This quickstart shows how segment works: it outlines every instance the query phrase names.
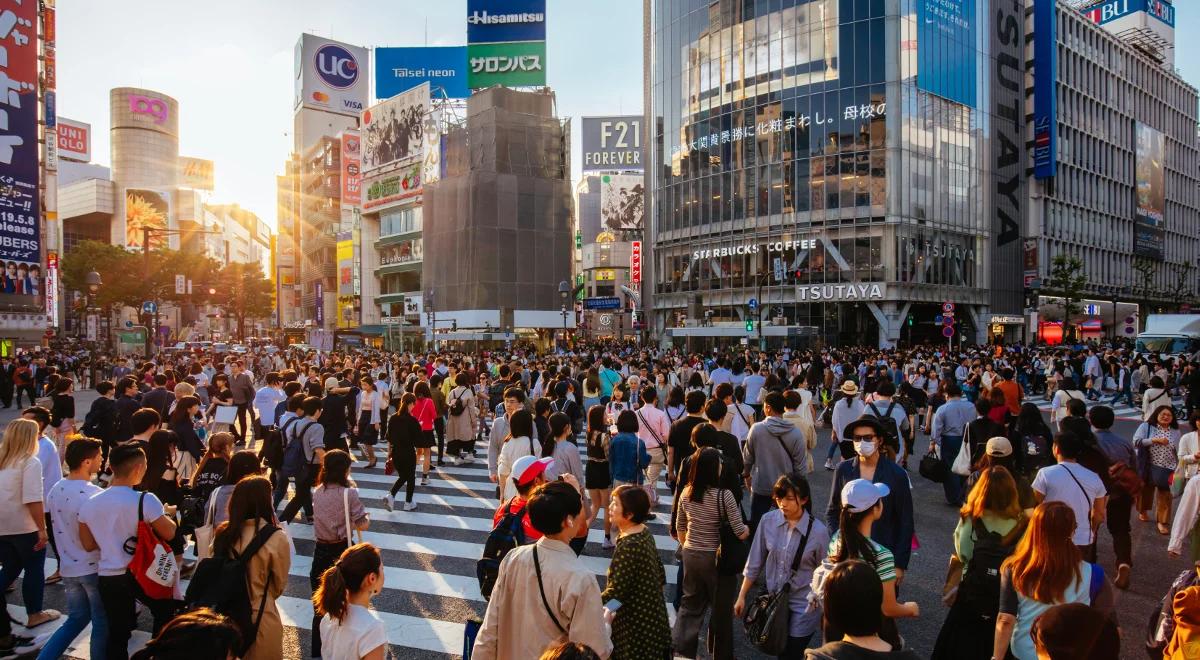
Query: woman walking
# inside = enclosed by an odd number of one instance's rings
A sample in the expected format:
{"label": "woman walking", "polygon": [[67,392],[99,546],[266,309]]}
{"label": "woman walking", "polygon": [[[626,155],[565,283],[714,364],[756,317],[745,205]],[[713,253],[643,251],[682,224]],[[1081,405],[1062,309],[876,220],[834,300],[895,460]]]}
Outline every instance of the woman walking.
{"label": "woman walking", "polygon": [[1178,447],[1181,436],[1173,407],[1165,404],[1155,409],[1147,422],[1142,423],[1134,434],[1133,443],[1137,450],[1144,485],[1138,502],[1139,519],[1146,523],[1149,519],[1148,512],[1153,502],[1158,532],[1163,535],[1169,534],[1172,497],[1170,487],[1170,479],[1178,465]]}
{"label": "woman walking", "polygon": [[[311,589],[316,592],[320,586],[325,572],[351,544],[350,540],[353,532],[366,530],[369,524],[368,514],[359,498],[357,489],[350,479],[351,456],[343,450],[331,450],[325,454],[312,497],[314,513],[313,520],[313,529],[315,544],[309,576]],[[322,640],[320,635],[322,616],[320,609],[316,607],[312,624],[312,657],[336,657],[328,655],[322,656]],[[347,529],[347,520],[352,528]]]}
{"label": "woman walking", "polygon": [[477,398],[470,384],[470,375],[460,372],[455,377],[455,387],[450,391],[446,431],[447,445],[451,461],[455,465],[473,460],[475,440],[479,418]]}
{"label": "woman walking", "polygon": [[421,436],[416,446],[416,458],[422,469],[421,485],[429,485],[428,475],[431,468],[431,450],[436,444],[434,432],[435,418],[437,417],[436,406],[433,400],[429,384],[425,382],[418,382],[414,385],[413,392],[416,399],[412,407],[412,415],[418,421],[421,431]]}
{"label": "woman walking", "polygon": [[362,449],[367,462],[366,468],[371,469],[377,465],[373,447],[378,443],[384,412],[387,406],[382,394],[376,388],[375,380],[369,376],[364,376],[360,381],[360,391],[357,397],[355,409],[359,411],[357,423],[358,444]]}
{"label": "woman walking", "polygon": [[229,519],[217,529],[213,543],[213,557],[241,557],[245,562],[251,621],[258,621],[257,631],[243,631],[243,653],[238,656],[244,660],[271,660],[282,657],[283,645],[283,626],[275,601],[286,590],[290,565],[290,547],[286,535],[278,532],[272,501],[272,487],[268,478],[261,476],[251,476],[238,483],[234,489],[229,505]]}
{"label": "woman walking", "polygon": [[387,631],[383,623],[370,607],[372,598],[383,590],[384,582],[384,569],[379,551],[372,544],[360,543],[344,550],[332,566],[325,570],[313,595],[314,608],[321,616],[319,626],[313,625],[314,638],[319,637],[325,640],[324,655],[313,655],[330,660],[385,660],[389,657]]}
{"label": "woman walking", "polygon": [[400,399],[398,411],[390,418],[387,428],[388,452],[387,459],[391,464],[397,475],[396,481],[392,486],[388,495],[384,496],[384,506],[389,511],[394,511],[395,497],[401,487],[406,487],[405,500],[401,508],[405,511],[414,511],[417,507],[413,501],[414,493],[417,444],[422,440],[420,424],[412,414],[412,408],[416,401],[415,394],[405,392]]}
{"label": "woman walking", "polygon": [[201,404],[199,398],[194,396],[188,396],[178,400],[176,405],[168,420],[168,428],[175,433],[177,439],[178,457],[175,465],[178,469],[179,477],[182,481],[190,481],[196,469],[199,462],[205,454],[204,444],[195,427],[195,417],[199,412]]}
{"label": "woman walking", "polygon": [[[610,438],[605,420],[605,408],[597,403],[588,408],[587,417],[586,444],[585,487],[590,497],[593,510],[598,517],[600,510],[608,506],[612,478],[609,466],[608,453]],[[606,513],[603,524],[604,539],[602,545],[604,550],[611,550],[614,546],[611,540],[611,529],[612,523],[610,516]]]}
{"label": "woman walking", "polygon": [[[553,481],[564,475],[573,475],[576,484],[583,484],[585,479],[584,470],[574,438],[570,417],[566,413],[556,412],[548,420],[549,432],[546,438],[542,440],[541,457],[554,459],[546,469],[544,474],[546,481]],[[586,544],[588,525],[582,525],[577,536],[568,543],[577,556],[582,554]],[[593,513],[586,498],[583,502],[582,514],[590,523]]]}
{"label": "woman walking", "polygon": [[601,596],[602,602],[618,601],[622,604],[610,618],[613,647],[612,660],[661,660],[671,647],[671,633],[664,599],[665,571],[652,534],[644,525],[650,514],[650,499],[644,489],[626,485],[618,488],[613,492],[608,511],[620,533],[607,573],[606,587]]}
{"label": "woman walking", "polygon": [[[34,641],[31,637],[13,634],[10,617],[3,601],[5,592],[24,571],[22,593],[28,616],[25,628],[31,629],[60,617],[60,613],[53,610],[42,610],[45,549],[49,541],[44,512],[41,463],[37,458],[39,424],[33,420],[17,419],[9,423],[0,442],[0,566],[0,655],[13,654]],[[27,652],[36,648],[24,648]]]}
{"label": "woman walking", "polygon": [[537,457],[540,453],[540,449],[533,440],[533,417],[528,411],[522,409],[513,413],[509,420],[509,436],[505,439],[498,458],[497,467],[498,483],[501,489],[501,502],[507,501],[518,495],[517,490],[510,478],[512,467],[518,458],[528,455]]}
{"label": "woman walking", "polygon": [[856,383],[850,379],[842,384],[834,398],[829,405],[833,409],[830,417],[831,425],[831,445],[827,453],[827,459],[824,466],[826,470],[832,470],[836,468],[835,453],[839,451],[841,459],[848,459],[854,457],[853,443],[847,439],[840,438],[840,434],[850,422],[862,417],[867,405],[859,395],[859,389]]}
{"label": "woman walking", "polygon": [[50,426],[54,429],[53,438],[61,456],[65,454],[66,438],[75,433],[75,414],[74,381],[69,378],[61,378],[55,384],[53,393],[51,397],[52,402]]}

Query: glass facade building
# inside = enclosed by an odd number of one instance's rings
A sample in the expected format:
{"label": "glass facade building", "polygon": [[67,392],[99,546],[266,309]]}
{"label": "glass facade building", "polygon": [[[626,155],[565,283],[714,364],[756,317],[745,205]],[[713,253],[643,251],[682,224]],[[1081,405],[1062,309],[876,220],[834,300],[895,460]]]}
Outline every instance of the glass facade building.
{"label": "glass facade building", "polygon": [[[762,337],[767,343],[801,335],[827,344],[912,342],[942,337],[941,303],[956,303],[956,334],[980,341],[993,315],[1021,315],[1021,221],[1025,204],[1023,106],[1013,113],[1014,96],[1024,104],[1024,12],[996,10],[1021,4],[985,0],[648,0],[648,120],[651,150],[647,174],[652,201],[648,240],[653,241],[651,323],[659,336]],[[1006,179],[1005,167],[1021,174]]]}

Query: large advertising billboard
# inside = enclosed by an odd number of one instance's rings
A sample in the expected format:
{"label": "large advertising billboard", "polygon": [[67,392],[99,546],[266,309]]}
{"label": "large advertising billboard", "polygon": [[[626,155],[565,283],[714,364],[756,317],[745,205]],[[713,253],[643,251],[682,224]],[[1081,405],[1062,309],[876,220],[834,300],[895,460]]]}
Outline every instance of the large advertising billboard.
{"label": "large advertising billboard", "polygon": [[425,185],[437,182],[442,177],[443,159],[443,136],[441,130],[441,112],[435,110],[426,116],[423,126],[422,169],[421,177]]}
{"label": "large advertising billboard", "polygon": [[62,117],[58,117],[56,128],[58,155],[60,159],[82,162],[90,162],[91,156],[91,125]]}
{"label": "large advertising billboard", "polygon": [[338,282],[338,296],[344,296],[355,295],[353,271],[354,251],[353,233],[348,231],[338,233],[336,237],[336,251]]}
{"label": "large advertising billboard", "polygon": [[420,156],[424,139],[424,124],[430,101],[430,88],[427,82],[417,87],[375,105],[363,112],[361,121],[362,145],[362,167],[364,172],[371,172],[391,164]]}
{"label": "large advertising billboard", "polygon": [[214,190],[214,162],[210,160],[191,157],[180,157],[178,162],[179,170],[178,175],[180,186],[209,191]]}
{"label": "large advertising billboard", "polygon": [[6,86],[4,117],[7,121],[0,125],[0,212],[4,219],[0,224],[0,259],[5,267],[0,278],[0,293],[30,295],[38,293],[41,268],[38,113],[38,2],[3,0],[0,4],[0,15],[7,20],[0,20],[0,47],[7,57],[0,60],[0,74],[5,76]]}
{"label": "large advertising billboard", "polygon": [[367,105],[369,81],[368,51],[364,48],[303,33],[295,46],[295,108],[304,107],[340,114],[358,116]]}
{"label": "large advertising billboard", "polygon": [[1037,2],[1034,8],[1034,173],[1036,178],[1043,179],[1055,176],[1057,159],[1056,146],[1057,131],[1056,86],[1057,71],[1056,2]]}
{"label": "large advertising billboard", "polygon": [[643,229],[645,207],[644,180],[641,175],[606,175],[601,177],[601,217],[605,228],[614,231],[639,231]]}
{"label": "large advertising billboard", "polygon": [[422,192],[421,167],[420,163],[415,162],[394,172],[365,182],[364,189],[363,210],[370,210],[391,203],[414,197]]}
{"label": "large advertising billboard", "polygon": [[1096,24],[1102,25],[1137,12],[1145,12],[1150,16],[1173,28],[1175,23],[1175,9],[1171,3],[1164,0],[1110,0],[1086,9],[1082,12]]}
{"label": "large advertising billboard", "polygon": [[361,139],[358,131],[343,131],[340,136],[341,182],[341,201],[343,206],[357,206],[361,204],[361,188],[362,178],[361,155]]}
{"label": "large advertising billboard", "polygon": [[478,89],[496,85],[511,87],[542,86],[546,85],[546,71],[545,67],[546,45],[544,41],[472,44],[468,45],[468,86],[473,89]]}
{"label": "large advertising billboard", "polygon": [[919,87],[933,94],[970,107],[976,107],[977,85],[976,0],[917,0],[917,83]]}
{"label": "large advertising billboard", "polygon": [[643,150],[641,124],[644,118],[640,115],[624,116],[582,117],[582,167],[584,171],[621,170],[643,170]]}
{"label": "large advertising billboard", "polygon": [[382,47],[374,49],[375,57],[375,94],[377,98],[386,99],[408,90],[427,81],[431,87],[431,94],[436,98],[440,98],[443,92],[447,98],[467,98],[470,94],[466,75],[467,46],[426,46],[422,47]]}
{"label": "large advertising billboard", "polygon": [[[125,193],[125,248],[142,250],[146,229],[166,229],[170,226],[171,194],[170,190],[158,190],[135,188],[126,188]],[[149,237],[149,249],[162,248],[167,246],[167,238],[165,234],[152,232]]]}
{"label": "large advertising billboard", "polygon": [[467,26],[468,43],[483,43],[541,41],[546,39],[546,25],[545,20],[546,0],[467,0]]}
{"label": "large advertising billboard", "polygon": [[1135,123],[1136,154],[1135,158],[1136,200],[1134,250],[1135,255],[1156,259],[1163,259],[1164,235],[1165,185],[1165,135],[1143,123]]}

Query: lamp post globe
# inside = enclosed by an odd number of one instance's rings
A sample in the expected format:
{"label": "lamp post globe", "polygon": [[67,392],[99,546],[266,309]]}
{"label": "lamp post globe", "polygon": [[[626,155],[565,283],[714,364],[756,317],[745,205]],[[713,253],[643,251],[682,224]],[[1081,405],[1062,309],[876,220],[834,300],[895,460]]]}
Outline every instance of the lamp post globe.
{"label": "lamp post globe", "polygon": [[96,293],[101,285],[103,284],[101,276],[97,271],[90,271],[85,277],[86,284],[90,293]]}

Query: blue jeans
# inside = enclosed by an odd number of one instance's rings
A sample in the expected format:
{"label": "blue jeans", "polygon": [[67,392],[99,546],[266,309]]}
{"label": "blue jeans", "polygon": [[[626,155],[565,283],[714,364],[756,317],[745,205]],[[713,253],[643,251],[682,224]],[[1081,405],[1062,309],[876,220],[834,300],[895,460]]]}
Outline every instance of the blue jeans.
{"label": "blue jeans", "polygon": [[1109,405],[1115,405],[1119,400],[1125,399],[1130,407],[1134,407],[1131,390],[1128,387],[1115,393]]}
{"label": "blue jeans", "polygon": [[98,574],[63,579],[67,600],[67,619],[51,637],[38,655],[38,660],[54,660],[62,656],[78,635],[90,622],[92,627],[90,635],[91,659],[98,660],[106,659],[107,620],[103,604],[100,598]]}
{"label": "blue jeans", "polygon": [[960,450],[963,440],[962,436],[942,435],[939,446],[941,462],[947,467],[947,474],[943,484],[944,495],[947,503],[956,506],[961,506],[963,499],[963,489],[965,481],[964,477],[953,473],[950,469]]}
{"label": "blue jeans", "polygon": [[[11,620],[4,602],[4,594],[7,589],[28,566],[35,563],[34,558],[40,556],[44,561],[44,550],[34,553],[33,548],[37,541],[37,532],[31,532],[26,534],[6,535],[0,536],[0,606],[0,638],[11,634]],[[34,579],[28,571],[23,586],[23,595],[26,600],[26,609],[28,613],[40,612],[43,581],[42,571],[39,567],[36,579],[38,583],[36,593],[31,594],[29,582]],[[36,609],[31,604],[30,595],[36,596]]]}

